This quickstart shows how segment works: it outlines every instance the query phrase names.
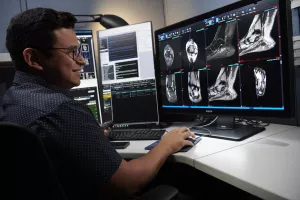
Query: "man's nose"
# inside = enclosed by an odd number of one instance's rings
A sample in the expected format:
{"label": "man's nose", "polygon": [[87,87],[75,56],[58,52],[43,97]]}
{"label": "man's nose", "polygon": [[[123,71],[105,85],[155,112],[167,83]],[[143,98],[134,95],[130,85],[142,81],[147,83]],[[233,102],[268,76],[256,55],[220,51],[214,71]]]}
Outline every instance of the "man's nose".
{"label": "man's nose", "polygon": [[77,60],[75,61],[80,65],[85,65],[86,63],[86,62],[82,55],[80,54]]}

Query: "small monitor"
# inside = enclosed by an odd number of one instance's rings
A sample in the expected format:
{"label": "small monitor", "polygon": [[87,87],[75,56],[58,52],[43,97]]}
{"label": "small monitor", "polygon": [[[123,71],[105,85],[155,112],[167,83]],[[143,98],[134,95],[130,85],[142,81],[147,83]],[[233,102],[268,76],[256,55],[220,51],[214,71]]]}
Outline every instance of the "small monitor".
{"label": "small monitor", "polygon": [[115,123],[123,125],[130,124],[139,124],[158,123],[159,119],[158,114],[156,87],[154,68],[154,58],[152,32],[152,26],[151,22],[146,22],[144,23],[136,24],[100,31],[99,30],[97,36],[98,38],[100,65],[102,77],[103,93],[103,121],[108,121],[112,120]]}
{"label": "small monitor", "polygon": [[93,114],[96,120],[101,123],[102,122],[102,118],[100,106],[99,93],[97,75],[96,69],[95,58],[93,38],[92,30],[75,30],[77,37],[78,43],[80,44],[81,48],[82,55],[86,63],[83,67],[81,71],[81,82],[78,87],[72,88],[71,92],[75,100],[81,102],[85,104],[89,107]]}
{"label": "small monitor", "polygon": [[72,90],[71,89],[71,93],[74,97],[74,100],[82,102],[82,103],[87,105],[92,112],[94,116],[97,121],[100,121],[99,115],[100,116],[98,93],[98,91],[97,87],[92,87],[92,86],[90,87],[77,88]]}

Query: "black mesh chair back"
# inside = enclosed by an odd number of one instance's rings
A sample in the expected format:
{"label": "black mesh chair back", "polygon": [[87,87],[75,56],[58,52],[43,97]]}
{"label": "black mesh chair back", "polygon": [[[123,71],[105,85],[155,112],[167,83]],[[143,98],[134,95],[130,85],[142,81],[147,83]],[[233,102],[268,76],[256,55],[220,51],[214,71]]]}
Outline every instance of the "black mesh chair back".
{"label": "black mesh chair back", "polygon": [[[51,200],[67,200],[62,187],[47,154],[43,144],[40,138],[29,130],[21,126],[12,123],[4,122],[0,122],[0,136],[1,154],[3,154],[1,163],[3,170],[1,170],[1,177],[8,177],[1,180],[6,188],[11,189],[15,192],[9,195],[10,199]],[[15,198],[11,197],[15,195]]]}

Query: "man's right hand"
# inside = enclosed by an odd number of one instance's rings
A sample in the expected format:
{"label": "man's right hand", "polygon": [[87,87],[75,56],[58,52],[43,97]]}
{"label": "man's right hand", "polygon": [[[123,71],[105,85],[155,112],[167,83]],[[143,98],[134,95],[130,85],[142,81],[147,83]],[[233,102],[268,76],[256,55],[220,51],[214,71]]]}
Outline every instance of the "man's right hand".
{"label": "man's right hand", "polygon": [[170,131],[163,136],[159,144],[160,145],[166,147],[170,152],[170,154],[172,154],[180,150],[185,146],[193,146],[193,143],[190,141],[185,139],[187,138],[191,136],[191,137],[195,137],[195,134],[190,131],[187,127],[183,127],[181,128],[177,128],[171,131]]}

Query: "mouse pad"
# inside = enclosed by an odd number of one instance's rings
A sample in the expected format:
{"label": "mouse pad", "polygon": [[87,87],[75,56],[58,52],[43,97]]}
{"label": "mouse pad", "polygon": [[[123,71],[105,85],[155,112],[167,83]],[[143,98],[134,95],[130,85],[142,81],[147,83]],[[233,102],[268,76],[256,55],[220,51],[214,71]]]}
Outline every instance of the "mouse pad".
{"label": "mouse pad", "polygon": [[[157,145],[160,141],[161,140],[159,140],[155,142],[146,147],[145,146],[145,150],[150,150]],[[180,150],[177,152],[186,152],[190,150],[190,149],[194,147],[192,146],[186,146],[184,147]],[[203,138],[199,137],[195,139],[194,144],[195,145]]]}

